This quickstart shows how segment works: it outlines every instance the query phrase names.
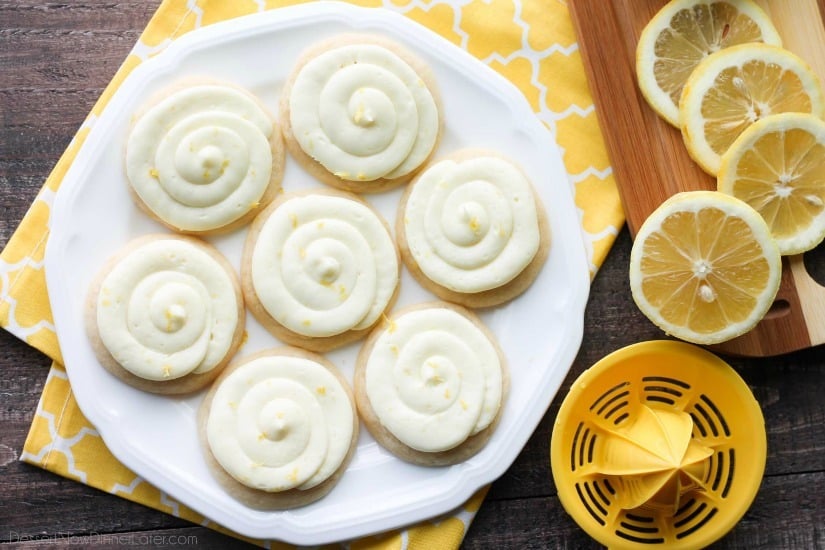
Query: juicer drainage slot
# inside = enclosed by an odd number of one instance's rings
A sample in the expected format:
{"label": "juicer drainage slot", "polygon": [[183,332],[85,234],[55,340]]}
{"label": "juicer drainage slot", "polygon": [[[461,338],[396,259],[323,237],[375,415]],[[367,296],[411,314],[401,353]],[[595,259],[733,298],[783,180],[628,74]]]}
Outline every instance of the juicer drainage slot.
{"label": "juicer drainage slot", "polygon": [[562,505],[593,538],[610,547],[664,545],[668,548],[704,547],[723,535],[740,519],[752,502],[764,471],[766,442],[762,412],[742,379],[724,361],[698,347],[678,342],[664,341],[632,345],[605,358],[580,376],[563,402],[552,434],[551,464]]}

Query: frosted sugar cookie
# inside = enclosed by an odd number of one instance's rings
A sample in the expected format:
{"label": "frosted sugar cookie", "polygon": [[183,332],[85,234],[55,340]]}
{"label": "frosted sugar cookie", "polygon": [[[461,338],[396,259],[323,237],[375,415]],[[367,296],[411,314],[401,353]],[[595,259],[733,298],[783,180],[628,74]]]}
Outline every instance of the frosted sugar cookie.
{"label": "frosted sugar cookie", "polygon": [[179,394],[198,390],[212,381],[229,361],[241,344],[245,325],[244,307],[239,283],[233,269],[218,251],[208,244],[190,237],[163,235],[148,235],[132,241],[110,259],[97,276],[88,293],[85,323],[95,353],[104,368],[125,382],[141,390],[163,394]]}
{"label": "frosted sugar cookie", "polygon": [[126,150],[126,171],[133,198],[147,214],[173,230],[185,233],[200,234],[231,230],[247,223],[272,200],[280,189],[285,159],[282,137],[272,117],[256,98],[242,89],[229,85],[209,83],[176,88],[149,106],[137,118],[129,135]]}
{"label": "frosted sugar cookie", "polygon": [[249,506],[265,509],[281,509],[298,507],[321,498],[333,488],[351,460],[359,428],[351,391],[346,381],[332,364],[322,357],[296,348],[281,348],[262,352],[234,363],[215,381],[202,404],[199,413],[199,433],[207,462],[214,477],[230,495]]}
{"label": "frosted sugar cookie", "polygon": [[249,310],[272,334],[284,342],[314,351],[327,351],[364,337],[395,300],[399,283],[400,261],[387,224],[374,209],[355,195],[335,190],[321,190],[282,194],[254,220],[244,247],[241,271],[242,288]]}
{"label": "frosted sugar cookie", "polygon": [[529,180],[515,164],[495,153],[471,150],[463,150],[430,165],[410,184],[400,202],[396,222],[396,234],[403,261],[418,282],[441,298],[470,307],[489,307],[508,301],[525,291],[536,278],[548,255],[550,234],[544,208]]}
{"label": "frosted sugar cookie", "polygon": [[379,37],[364,35],[343,35],[316,45],[304,54],[289,77],[281,96],[280,117],[287,147],[300,164],[319,180],[329,185],[354,192],[379,192],[407,182],[424,165],[435,149],[440,137],[442,122],[440,103],[434,79],[428,67],[399,45]]}
{"label": "frosted sugar cookie", "polygon": [[499,420],[509,386],[509,377],[505,358],[493,336],[475,315],[460,307],[441,302],[411,306],[393,315],[392,320],[373,330],[358,355],[354,380],[356,402],[360,415],[369,431],[381,445],[405,461],[428,466],[438,466],[458,463],[479,452],[490,438]]}

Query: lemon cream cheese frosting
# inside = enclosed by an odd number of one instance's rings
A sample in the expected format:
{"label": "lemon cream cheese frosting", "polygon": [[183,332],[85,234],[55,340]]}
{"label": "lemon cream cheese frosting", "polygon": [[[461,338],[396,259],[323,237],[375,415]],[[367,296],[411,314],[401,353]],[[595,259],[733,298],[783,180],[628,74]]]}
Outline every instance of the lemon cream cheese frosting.
{"label": "lemon cream cheese frosting", "polygon": [[439,109],[436,99],[427,84],[394,44],[391,48],[381,43],[344,43],[331,45],[299,65],[288,89],[288,113],[292,135],[302,151],[341,181],[370,182],[381,179],[392,180],[410,175],[425,162],[435,148],[440,132]]}
{"label": "lemon cream cheese frosting", "polygon": [[439,285],[460,293],[477,293],[502,286],[518,276],[531,262],[539,250],[541,239],[536,203],[530,182],[518,168],[506,160],[492,155],[459,160],[445,160],[428,167],[413,184],[400,217],[403,221],[402,228],[409,251],[419,269],[428,278]]}
{"label": "lemon cream cheese frosting", "polygon": [[359,359],[356,377],[356,392],[359,408],[365,411],[367,426],[380,442],[386,443],[381,430],[387,430],[395,440],[417,453],[445,453],[457,448],[477,435],[493,426],[499,414],[504,396],[507,376],[503,357],[488,331],[467,311],[448,304],[435,304],[412,308],[393,317],[392,321],[374,332]]}
{"label": "lemon cream cheese frosting", "polygon": [[243,309],[238,282],[225,261],[217,258],[218,252],[193,239],[150,236],[135,241],[122,256],[116,257],[92,291],[94,334],[116,364],[138,379],[153,382],[172,382],[190,375],[205,375],[225,364],[238,345],[243,328]]}
{"label": "lemon cream cheese frosting", "polygon": [[280,135],[271,117],[253,96],[232,86],[212,84],[187,87],[170,94],[152,106],[136,120],[128,139],[126,153],[126,172],[133,191],[146,209],[164,223],[174,229],[191,232],[207,232],[232,224],[264,203],[270,183],[280,184],[283,152]]}
{"label": "lemon cream cheese frosting", "polygon": [[396,248],[385,223],[374,210],[355,196],[331,192],[283,195],[256,220],[248,240],[243,269],[244,287],[250,302],[260,304],[264,314],[292,333],[309,339],[335,336],[349,331],[366,329],[376,323],[395,295],[399,279],[399,262]]}
{"label": "lemon cream cheese frosting", "polygon": [[210,451],[222,468],[236,480],[247,487],[269,492],[278,492],[292,489],[305,490],[315,487],[327,480],[343,465],[349,454],[357,427],[351,398],[340,379],[325,366],[309,357],[294,355],[264,354],[230,369],[216,384],[206,419],[206,435]]}
{"label": "lemon cream cheese frosting", "polygon": [[549,255],[550,243],[550,228],[543,205],[527,176],[515,163],[493,151],[464,149],[429,165],[407,188],[399,203],[396,218],[396,233],[401,257],[412,275],[421,285],[444,300],[473,308],[490,307],[504,303],[524,293],[538,277]]}

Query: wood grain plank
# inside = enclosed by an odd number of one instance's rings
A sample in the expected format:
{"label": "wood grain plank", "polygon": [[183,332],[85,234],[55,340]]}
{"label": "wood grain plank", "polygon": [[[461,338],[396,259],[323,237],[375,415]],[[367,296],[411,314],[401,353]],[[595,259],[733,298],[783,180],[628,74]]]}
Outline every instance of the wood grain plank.
{"label": "wood grain plank", "polygon": [[[741,521],[724,537],[711,547],[718,550],[727,549],[780,548],[788,550],[805,550],[825,547],[825,524],[819,511],[825,507],[825,493],[821,489],[825,481],[825,473],[820,472],[793,476],[766,477],[752,506]],[[601,548],[583,532],[566,513],[556,497],[543,497],[531,499],[491,501],[481,509],[476,520],[471,526],[463,548],[467,550],[494,548],[577,549]]]}
{"label": "wood grain plank", "polygon": [[825,79],[825,57],[822,53],[822,47],[825,42],[825,27],[823,27],[823,3],[819,1],[798,1],[790,3],[786,1],[766,0],[756,0],[770,18],[782,38],[783,47],[797,54],[806,61],[821,79]]}
{"label": "wood grain plank", "polygon": [[0,2],[0,29],[39,29],[51,31],[69,30],[78,31],[113,30],[131,33],[140,31],[157,8],[158,1],[128,1],[124,2],[71,0],[67,2],[46,2],[42,0],[16,0]]}
{"label": "wood grain plank", "polygon": [[[23,92],[37,88],[60,90],[68,82],[85,82],[88,87],[102,87],[109,81],[125,58],[124,51],[128,52],[139,36],[138,32],[122,33],[115,31],[102,32],[98,31],[82,33],[67,31],[57,33],[41,30],[2,30],[0,34],[0,68],[3,72],[2,89],[18,89]],[[54,66],[49,60],[56,56],[77,62]],[[20,47],[23,43],[36,46],[36,51]],[[96,59],[93,64],[87,61],[92,58]],[[110,78],[102,78],[106,74]]]}
{"label": "wood grain plank", "polygon": [[615,175],[630,231],[634,235],[646,218],[667,198],[679,191],[706,189],[715,189],[715,181],[693,162],[686,152],[680,131],[667,123],[648,106],[636,84],[635,49],[643,27],[665,2],[661,0],[637,0],[606,3],[600,0],[578,0],[569,3],[594,101]]}
{"label": "wood grain plank", "polygon": [[[8,70],[29,71],[22,86],[4,90],[0,84],[0,195],[0,247],[6,241],[86,113],[131,47],[126,40],[107,40],[110,51],[95,51],[94,30],[122,30],[136,36],[158,2],[119,2],[96,0],[54,4],[32,1],[0,2],[0,28],[42,28],[46,34],[22,33],[14,44],[34,61],[30,67],[20,65]],[[825,350],[821,346],[774,359],[730,359],[752,388],[765,413],[769,439],[768,478],[747,518],[718,546],[759,549],[823,547],[825,503],[812,491],[824,486],[825,404],[818,394],[825,385]],[[631,241],[623,230],[593,285],[585,319],[585,336],[579,356],[563,388],[517,461],[493,487],[464,542],[464,548],[598,548],[566,515],[555,500],[549,468],[549,436],[558,407],[575,376],[606,354],[628,344],[662,337],[661,332],[642,316],[630,298],[626,273]],[[198,535],[199,548],[252,548],[244,543],[25,464],[13,460],[0,467],[0,549],[37,547],[78,548],[62,535],[153,533]],[[19,455],[47,370],[45,357],[0,330],[0,443]],[[76,30],[78,52],[60,48],[61,29]],[[47,541],[9,542],[13,528],[18,534],[53,538]],[[825,254],[808,268],[825,281]],[[8,40],[0,33],[0,58],[8,52]],[[10,455],[0,447],[0,465]],[[820,538],[808,536],[813,530]]]}
{"label": "wood grain plank", "polygon": [[[644,221],[667,198],[680,191],[716,190],[716,181],[692,161],[682,141],[681,132],[662,119],[648,106],[637,85],[635,73],[635,49],[643,28],[665,2],[661,0],[624,0],[606,3],[595,0],[571,0],[570,7],[594,101],[617,182],[629,229],[634,235]],[[793,272],[785,260],[780,288],[771,312],[749,333],[711,348],[722,353],[747,356],[775,356],[825,342],[825,332],[805,323],[813,316],[802,309],[805,302],[809,311],[820,309],[825,312],[825,290],[809,284],[808,278],[801,282],[807,294],[801,295]],[[818,6],[813,0],[793,3],[762,0],[763,4],[787,36],[790,47],[825,70],[825,56],[820,51],[825,41],[825,32]]]}

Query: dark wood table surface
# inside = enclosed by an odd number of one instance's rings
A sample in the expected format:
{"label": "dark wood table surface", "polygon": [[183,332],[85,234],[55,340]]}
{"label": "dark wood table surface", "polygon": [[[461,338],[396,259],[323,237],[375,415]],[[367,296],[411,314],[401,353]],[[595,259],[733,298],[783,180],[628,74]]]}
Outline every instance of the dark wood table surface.
{"label": "dark wood table surface", "polygon": [[[158,1],[82,0],[56,3],[0,0],[0,247],[4,247],[53,166],[152,15]],[[0,548],[78,545],[73,536],[100,534],[139,535],[190,535],[203,547],[227,548],[247,545],[210,530],[96,490],[17,461],[48,371],[49,359],[4,331],[0,331]],[[825,349],[819,347],[771,359],[728,359],[753,390],[765,414],[768,442],[768,460],[763,484],[749,512],[715,548],[825,548]],[[594,282],[586,313],[583,345],[568,377],[538,428],[511,468],[495,483],[464,541],[465,548],[598,548],[562,509],[551,480],[548,452],[551,429],[561,399],[576,376],[606,354],[632,343],[664,337],[635,307],[628,287],[627,270],[631,241],[624,229]],[[825,281],[825,253],[818,249],[805,258],[818,281]],[[94,547],[117,546],[111,541]]]}

